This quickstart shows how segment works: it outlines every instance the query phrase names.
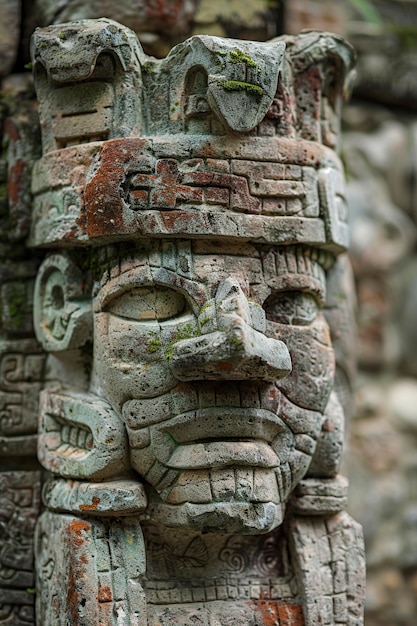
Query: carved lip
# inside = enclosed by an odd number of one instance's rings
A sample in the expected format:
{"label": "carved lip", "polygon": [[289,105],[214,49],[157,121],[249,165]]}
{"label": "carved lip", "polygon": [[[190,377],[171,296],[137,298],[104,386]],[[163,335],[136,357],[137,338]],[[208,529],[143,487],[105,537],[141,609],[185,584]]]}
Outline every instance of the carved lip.
{"label": "carved lip", "polygon": [[163,424],[162,430],[170,434],[177,443],[184,444],[204,442],[209,443],[215,441],[220,443],[228,439],[239,440],[261,441],[271,443],[276,436],[289,430],[288,426],[275,414],[269,410],[257,408],[229,407],[222,407],[216,406],[186,412],[176,416]]}
{"label": "carved lip", "polygon": [[276,454],[267,442],[256,440],[246,441],[248,440],[226,441],[220,440],[209,442],[188,444],[179,446],[174,450],[166,464],[170,469],[199,469],[228,466],[233,465],[270,468],[275,467],[279,465],[279,460]]}
{"label": "carved lip", "polygon": [[235,465],[270,468],[280,465],[279,459],[270,444],[276,436],[289,429],[276,414],[264,409],[236,407],[222,407],[216,406],[183,413],[177,416],[164,425],[163,430],[180,444],[172,452],[166,464],[173,469],[196,469],[231,466]]}

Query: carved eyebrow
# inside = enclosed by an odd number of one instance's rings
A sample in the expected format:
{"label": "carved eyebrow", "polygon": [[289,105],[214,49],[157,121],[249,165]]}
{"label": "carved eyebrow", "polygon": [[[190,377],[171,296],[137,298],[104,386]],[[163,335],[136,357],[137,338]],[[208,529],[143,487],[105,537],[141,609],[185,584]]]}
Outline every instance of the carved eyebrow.
{"label": "carved eyebrow", "polygon": [[326,297],[326,269],[331,261],[331,255],[326,251],[319,250],[303,245],[298,245],[269,250],[262,258],[263,269],[267,284],[272,290],[281,291],[289,291],[300,290],[312,293],[324,304]]}
{"label": "carved eyebrow", "polygon": [[156,268],[143,265],[127,271],[110,280],[100,288],[98,293],[94,300],[93,308],[94,312],[99,312],[103,311],[110,301],[133,288],[151,286],[159,286],[173,289],[179,291],[188,301],[191,307],[197,313],[202,305],[207,299],[208,295],[199,283],[185,278],[166,268]]}
{"label": "carved eyebrow", "polygon": [[94,301],[93,308],[94,312],[101,312],[112,299],[121,295],[133,287],[149,285],[153,283],[149,266],[143,265],[120,274],[116,277],[105,282],[99,289]]}
{"label": "carved eyebrow", "polygon": [[303,292],[312,294],[318,301],[321,306],[324,306],[326,299],[326,284],[313,276],[305,274],[297,274],[287,273],[276,277],[272,280],[267,282],[272,292],[304,291]]}

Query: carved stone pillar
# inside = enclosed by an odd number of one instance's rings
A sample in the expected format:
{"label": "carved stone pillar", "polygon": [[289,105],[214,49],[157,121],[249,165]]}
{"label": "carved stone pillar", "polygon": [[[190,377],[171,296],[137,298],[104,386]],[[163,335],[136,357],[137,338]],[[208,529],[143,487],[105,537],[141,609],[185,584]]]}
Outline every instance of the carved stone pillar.
{"label": "carved stone pillar", "polygon": [[335,385],[335,358],[330,335],[344,334],[330,325],[344,319],[343,255],[347,244],[347,209],[343,192],[343,170],[337,154],[340,103],[352,72],[353,51],[342,38],[317,31],[261,43],[196,36],[179,45],[162,61],[145,56],[132,30],[104,18],[37,29],[33,38],[33,61],[41,121],[43,154],[32,171],[33,215],[30,245],[47,253],[39,269],[35,289],[35,331],[47,355],[39,422],[39,460],[50,474],[43,493],[45,509],[37,529],[37,625],[281,625],[362,625],[364,571],[361,529],[345,512],[348,482],[338,474],[343,440],[343,410]]}
{"label": "carved stone pillar", "polygon": [[45,354],[34,336],[32,320],[32,296],[38,261],[25,247],[25,239],[28,235],[31,205],[30,198],[30,171],[35,159],[40,157],[37,116],[33,106],[33,97],[26,91],[25,84],[16,85],[14,98],[3,97],[0,107],[0,347],[0,623],[15,626],[34,624],[35,584],[33,566],[33,546],[35,526],[40,509],[41,468],[36,459],[38,406],[38,397],[44,381]]}

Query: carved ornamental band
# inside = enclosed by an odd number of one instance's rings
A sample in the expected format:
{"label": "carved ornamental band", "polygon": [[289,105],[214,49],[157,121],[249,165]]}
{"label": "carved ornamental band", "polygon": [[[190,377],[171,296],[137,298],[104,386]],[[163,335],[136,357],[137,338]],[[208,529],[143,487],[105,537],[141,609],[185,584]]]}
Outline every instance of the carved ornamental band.
{"label": "carved ornamental band", "polygon": [[361,529],[345,512],[348,482],[338,474],[343,440],[343,409],[334,385],[336,363],[332,343],[334,314],[343,299],[340,277],[347,243],[347,211],[343,187],[343,169],[337,155],[340,104],[352,74],[353,52],[343,38],[315,31],[262,43],[196,36],[175,47],[163,61],[145,56],[133,32],[109,19],[76,21],[35,31],[32,52],[42,132],[42,156],[35,164],[32,178],[33,212],[29,246],[46,255],[36,275],[34,331],[47,356],[39,412],[38,456],[49,477],[43,487],[44,511],[37,524],[36,551],[38,626],[194,626],[299,626],[362,625],[364,571]]}

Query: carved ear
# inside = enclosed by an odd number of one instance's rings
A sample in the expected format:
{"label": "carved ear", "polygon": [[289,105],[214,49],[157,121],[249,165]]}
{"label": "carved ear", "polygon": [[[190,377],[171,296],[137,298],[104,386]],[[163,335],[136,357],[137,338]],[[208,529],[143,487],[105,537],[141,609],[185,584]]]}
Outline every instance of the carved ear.
{"label": "carved ear", "polygon": [[81,347],[92,337],[92,313],[90,297],[86,298],[85,287],[85,278],[79,267],[67,256],[59,254],[48,257],[42,264],[38,273],[35,286],[34,322],[36,335],[38,340],[46,351],[58,352]]}
{"label": "carved ear", "polygon": [[344,440],[344,413],[336,392],[332,390],[325,412],[325,418],[319,440],[308,471],[306,477],[331,478],[337,474],[341,463]]}

